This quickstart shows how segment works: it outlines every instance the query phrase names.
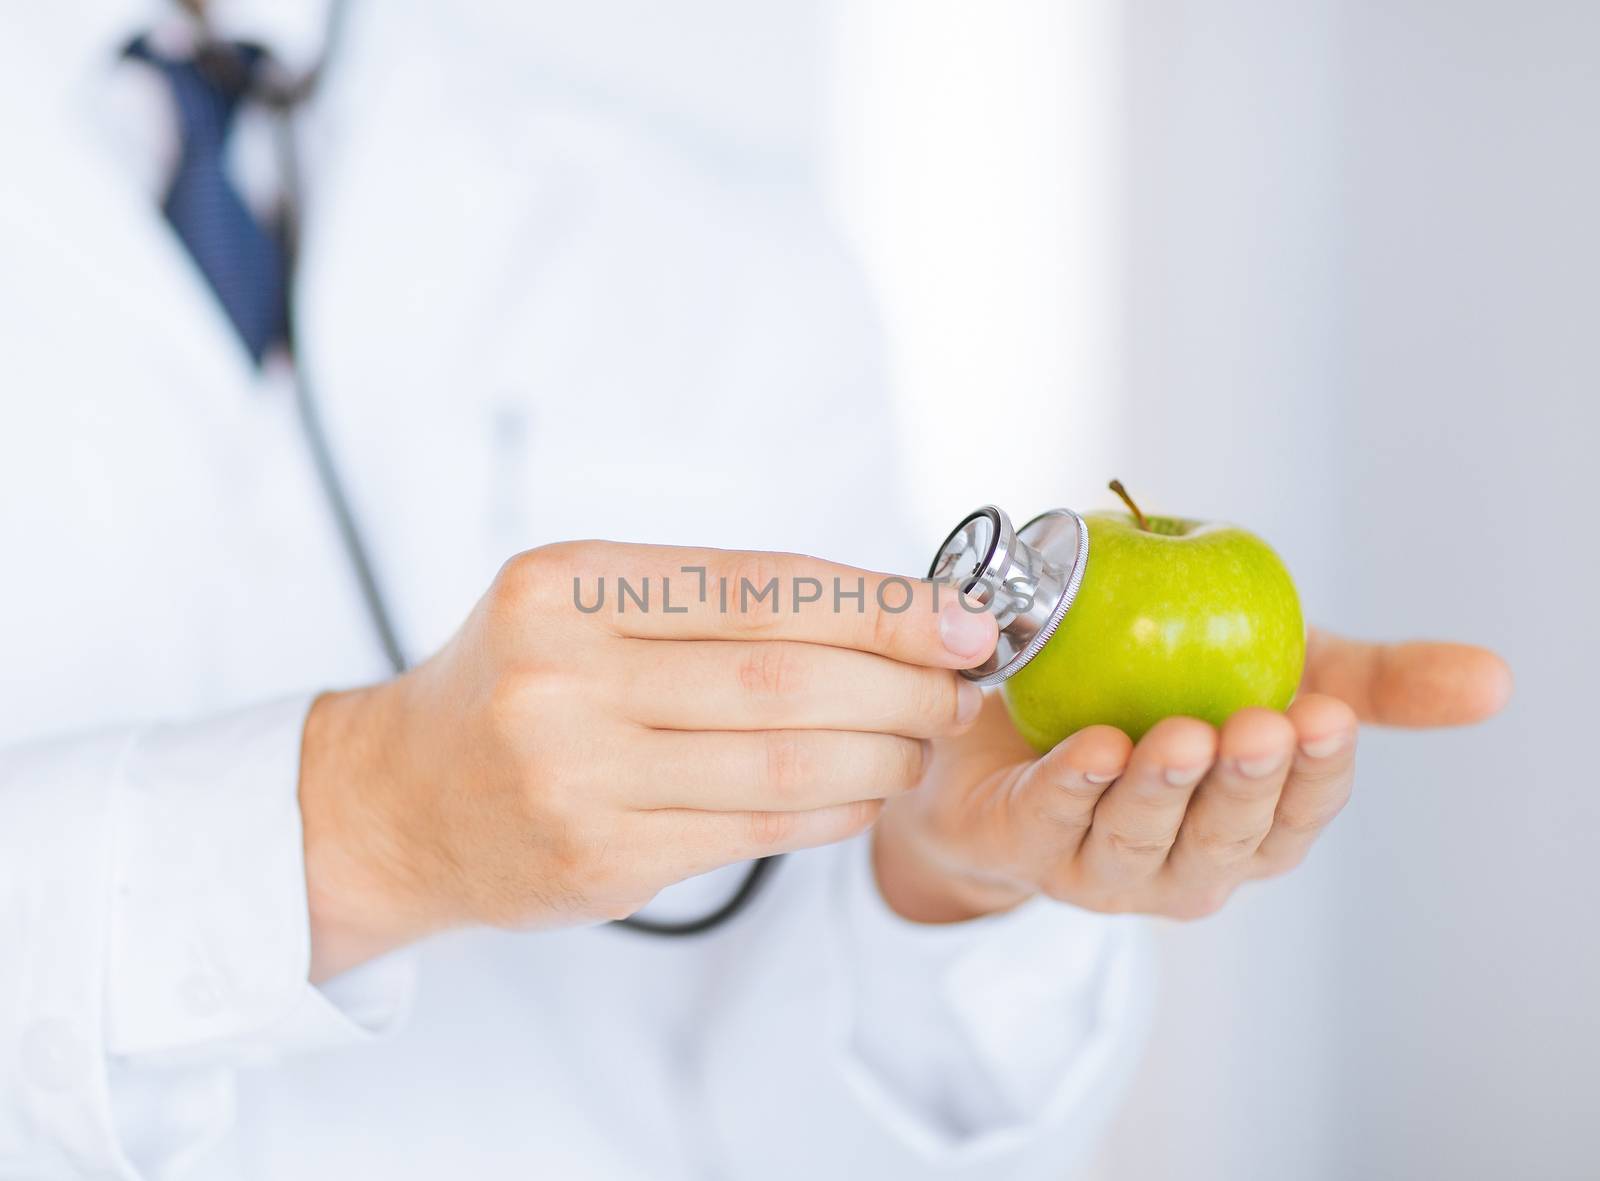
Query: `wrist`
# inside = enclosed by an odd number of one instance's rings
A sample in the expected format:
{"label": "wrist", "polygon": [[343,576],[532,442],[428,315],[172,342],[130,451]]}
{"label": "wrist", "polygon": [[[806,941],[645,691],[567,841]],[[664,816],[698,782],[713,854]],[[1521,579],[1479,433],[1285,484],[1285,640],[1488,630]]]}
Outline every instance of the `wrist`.
{"label": "wrist", "polygon": [[874,829],[872,839],[872,864],[880,894],[891,910],[908,921],[932,924],[960,922],[1011,909],[1030,898],[1033,892],[1024,886],[974,871],[959,865],[938,851],[936,843],[918,829],[918,820],[909,809],[890,806]]}
{"label": "wrist", "polygon": [[303,730],[299,790],[312,947],[310,978],[316,984],[449,925],[430,902],[418,864],[417,844],[399,818],[407,807],[394,766],[404,759],[395,740],[404,727],[393,724],[395,682],[369,688],[324,694],[311,704]]}

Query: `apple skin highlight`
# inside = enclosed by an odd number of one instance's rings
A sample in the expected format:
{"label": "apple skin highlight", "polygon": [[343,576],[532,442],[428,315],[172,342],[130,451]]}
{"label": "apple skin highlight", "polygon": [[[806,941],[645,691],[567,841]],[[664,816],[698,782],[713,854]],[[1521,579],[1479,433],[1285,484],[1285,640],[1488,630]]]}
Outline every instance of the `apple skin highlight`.
{"label": "apple skin highlight", "polygon": [[1084,726],[1110,724],[1136,740],[1165,716],[1185,715],[1219,725],[1238,709],[1254,706],[1282,709],[1293,699],[1304,666],[1306,634],[1297,592],[1285,565],[1261,539],[1237,527],[1165,517],[1138,518],[1118,511],[1085,514],[1091,544],[1082,586],[1056,633],[1037,656],[1003,685],[1002,696],[1017,729],[1041,754]]}

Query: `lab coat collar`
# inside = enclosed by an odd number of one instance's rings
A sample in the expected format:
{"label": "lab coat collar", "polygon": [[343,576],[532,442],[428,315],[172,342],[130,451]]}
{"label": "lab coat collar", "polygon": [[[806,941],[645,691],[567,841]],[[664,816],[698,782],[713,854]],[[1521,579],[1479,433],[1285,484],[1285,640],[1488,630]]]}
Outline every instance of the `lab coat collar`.
{"label": "lab coat collar", "polygon": [[[192,21],[174,0],[56,0],[25,5],[18,14],[25,37],[30,35],[36,47],[59,63],[53,72],[65,90],[75,90],[84,83],[92,84],[116,63],[133,37],[149,33],[177,53],[193,43],[195,33]],[[293,78],[315,67],[324,47],[332,0],[208,0],[207,11],[213,34],[221,38],[254,42],[267,48]]]}

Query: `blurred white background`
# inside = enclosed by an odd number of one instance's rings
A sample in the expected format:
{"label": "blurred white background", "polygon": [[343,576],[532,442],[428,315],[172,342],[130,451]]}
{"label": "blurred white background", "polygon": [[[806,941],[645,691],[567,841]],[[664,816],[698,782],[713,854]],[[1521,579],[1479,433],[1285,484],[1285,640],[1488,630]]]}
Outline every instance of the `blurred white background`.
{"label": "blurred white background", "polygon": [[1161,1018],[1136,1092],[1103,1157],[1110,1178],[1600,1178],[1592,1127],[1600,1111],[1600,776],[1585,731],[1600,659],[1590,494],[1600,434],[1600,150],[1600,6],[1586,0],[1493,3],[1458,0],[1139,0],[840,0],[834,5],[829,146],[834,194],[883,298],[922,528],[931,540],[969,506],[994,499],[1022,518],[1052,503],[1099,504],[1104,479],[1118,474],[1155,510],[1237,519],[1271,538],[1296,572],[1312,618],[1362,635],[1467,638],[1499,647],[1519,676],[1509,715],[1472,732],[1368,735],[1356,800],[1310,864],[1292,879],[1246,891],[1217,919],[1159,932],[1166,966]]}

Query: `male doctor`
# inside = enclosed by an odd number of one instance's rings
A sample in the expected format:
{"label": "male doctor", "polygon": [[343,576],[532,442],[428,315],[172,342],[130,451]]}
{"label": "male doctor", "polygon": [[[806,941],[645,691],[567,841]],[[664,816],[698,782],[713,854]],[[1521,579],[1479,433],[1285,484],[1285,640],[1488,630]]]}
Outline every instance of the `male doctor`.
{"label": "male doctor", "polygon": [[[1286,714],[1247,710],[1220,730],[1173,718],[1139,743],[1093,728],[1036,762],[955,669],[981,661],[996,638],[989,618],[925,603],[898,615],[866,607],[584,614],[571,604],[572,579],[659,578],[692,564],[735,579],[858,577],[819,558],[914,571],[929,539],[902,537],[885,514],[895,492],[870,309],[808,186],[598,89],[529,80],[522,5],[352,5],[331,64],[295,114],[293,176],[270,98],[310,72],[327,47],[328,12],[316,0],[207,4],[202,17],[156,0],[63,0],[17,7],[0,51],[0,347],[7,417],[0,433],[0,653],[0,1178],[579,1178],[1062,1177],[1093,1141],[1135,1056],[1146,986],[1132,914],[1204,915],[1243,881],[1291,868],[1349,793],[1357,720],[1443,725],[1492,713],[1507,689],[1495,658],[1455,646],[1372,647],[1314,635],[1306,690]],[[793,851],[742,913],[700,938],[661,938],[606,922],[630,914],[681,922],[723,907],[756,857]],[[295,271],[273,224],[291,183],[302,190]],[[562,541],[586,536],[728,549]]]}

